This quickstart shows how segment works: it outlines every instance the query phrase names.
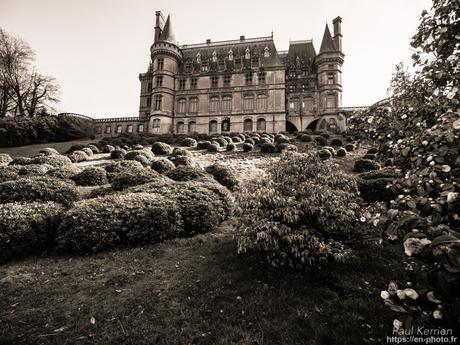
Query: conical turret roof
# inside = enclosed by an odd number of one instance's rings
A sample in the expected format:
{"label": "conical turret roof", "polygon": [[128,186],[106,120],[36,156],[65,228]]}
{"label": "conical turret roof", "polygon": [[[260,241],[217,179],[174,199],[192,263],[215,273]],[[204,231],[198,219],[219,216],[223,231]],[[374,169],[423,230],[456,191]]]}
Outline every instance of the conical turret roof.
{"label": "conical turret roof", "polygon": [[172,28],[170,17],[170,15],[168,15],[167,19],[164,26],[160,36],[160,40],[170,42],[175,44],[176,43],[176,39],[173,31]]}
{"label": "conical turret roof", "polygon": [[332,38],[328,25],[326,23],[326,25],[322,41],[319,53],[321,53],[325,51],[335,51],[338,49],[337,48],[333,39]]}

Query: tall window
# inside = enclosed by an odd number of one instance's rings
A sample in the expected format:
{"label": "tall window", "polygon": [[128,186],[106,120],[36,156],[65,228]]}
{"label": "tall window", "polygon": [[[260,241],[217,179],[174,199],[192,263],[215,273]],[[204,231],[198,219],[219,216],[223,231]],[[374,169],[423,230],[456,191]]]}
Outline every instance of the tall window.
{"label": "tall window", "polygon": [[253,130],[253,121],[251,119],[247,119],[245,120],[244,121],[244,125],[243,127],[245,132],[252,132]]}
{"label": "tall window", "polygon": [[195,121],[191,121],[190,123],[189,121],[188,127],[188,131],[189,133],[193,133],[196,132],[196,123]]}
{"label": "tall window", "polygon": [[327,75],[327,84],[334,84],[334,74],[331,74],[331,73]]}
{"label": "tall window", "polygon": [[236,58],[235,61],[235,69],[241,69],[242,62],[241,58]]}
{"label": "tall window", "polygon": [[254,96],[246,95],[248,96],[244,96],[243,103],[243,109],[246,110],[254,110]]}
{"label": "tall window", "polygon": [[150,107],[152,102],[152,98],[150,97],[148,97],[147,100],[147,106]]}
{"label": "tall window", "polygon": [[185,72],[190,73],[192,70],[192,63],[190,62],[186,62],[185,65]]}
{"label": "tall window", "polygon": [[267,108],[267,96],[263,95],[258,95],[257,98],[257,110],[266,110]]}
{"label": "tall window", "polygon": [[157,76],[156,79],[156,87],[162,87],[163,83],[163,76]]}
{"label": "tall window", "polygon": [[231,75],[224,75],[223,80],[224,86],[228,87],[229,85],[230,87],[231,81]]}
{"label": "tall window", "polygon": [[162,95],[156,95],[155,98],[154,110],[161,110],[162,108]]}
{"label": "tall window", "polygon": [[197,87],[197,78],[192,78],[191,81],[191,87],[192,89],[196,89]]}
{"label": "tall window", "polygon": [[210,100],[210,112],[218,112],[219,110],[219,97],[211,97]]}
{"label": "tall window", "polygon": [[222,132],[226,132],[230,131],[230,120],[228,119],[226,119],[222,121],[221,126],[221,130]]}
{"label": "tall window", "polygon": [[157,61],[157,69],[159,70],[163,70],[164,68],[164,58],[158,58]]}
{"label": "tall window", "polygon": [[109,125],[110,126],[106,126],[105,130],[105,134],[110,134],[112,130],[111,126]]}
{"label": "tall window", "polygon": [[251,85],[252,83],[252,72],[247,72],[245,75],[245,81],[246,85]]}
{"label": "tall window", "polygon": [[225,64],[224,59],[223,61],[222,59],[218,61],[218,67],[220,71],[224,70],[225,68]]}
{"label": "tall window", "polygon": [[143,124],[139,124],[137,130],[139,133],[144,131],[144,125]]}
{"label": "tall window", "polygon": [[180,79],[179,82],[179,90],[185,90],[186,84],[186,79]]}
{"label": "tall window", "polygon": [[208,63],[206,62],[202,62],[201,71],[203,72],[207,72],[208,70]]}
{"label": "tall window", "polygon": [[153,128],[160,128],[160,119],[154,119],[152,124]]}
{"label": "tall window", "polygon": [[232,110],[232,97],[230,96],[224,96],[222,100],[222,111],[225,112],[231,112]]}
{"label": "tall window", "polygon": [[304,109],[307,111],[312,111],[314,106],[314,102],[312,98],[308,98],[304,100]]}
{"label": "tall window", "polygon": [[116,128],[116,133],[121,133],[122,131],[122,126],[121,125],[117,125]]}
{"label": "tall window", "polygon": [[296,97],[294,100],[293,98],[290,102],[289,108],[291,112],[299,112],[299,101]]}
{"label": "tall window", "polygon": [[211,79],[211,87],[213,88],[217,88],[218,86],[218,80],[219,80],[218,76],[212,76]]}
{"label": "tall window", "polygon": [[258,77],[259,84],[265,84],[266,82],[266,73],[262,71],[263,72],[259,72]]}
{"label": "tall window", "polygon": [[265,131],[266,129],[266,120],[262,118],[261,118],[257,120],[257,131]]}
{"label": "tall window", "polygon": [[331,94],[326,96],[326,108],[335,108],[335,95],[333,94]]}
{"label": "tall window", "polygon": [[189,112],[193,114],[199,113],[198,112],[198,98],[192,98],[190,99]]}
{"label": "tall window", "polygon": [[181,113],[182,114],[186,112],[186,99],[180,99],[178,102],[178,113]]}
{"label": "tall window", "polygon": [[178,122],[176,126],[176,130],[177,134],[184,134],[185,132],[185,127],[184,122]]}
{"label": "tall window", "polygon": [[259,62],[258,57],[254,56],[253,56],[251,60],[252,64],[252,66],[257,67]]}
{"label": "tall window", "polygon": [[127,126],[127,131],[128,133],[132,133],[133,131],[133,127],[131,124]]}
{"label": "tall window", "polygon": [[149,82],[148,85],[147,90],[148,92],[152,91],[152,82]]}
{"label": "tall window", "polygon": [[209,133],[216,133],[217,131],[217,125],[218,125],[216,120],[213,120],[209,122]]}

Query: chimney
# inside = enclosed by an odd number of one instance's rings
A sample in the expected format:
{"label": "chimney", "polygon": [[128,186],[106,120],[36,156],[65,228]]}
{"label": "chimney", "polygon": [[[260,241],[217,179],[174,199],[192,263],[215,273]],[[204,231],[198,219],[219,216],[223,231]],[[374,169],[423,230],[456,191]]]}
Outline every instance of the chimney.
{"label": "chimney", "polygon": [[210,45],[209,44],[211,43],[211,39],[206,39],[206,44]]}
{"label": "chimney", "polygon": [[161,26],[162,22],[164,19],[162,14],[161,11],[156,11],[155,14],[156,18],[154,30],[154,43],[155,43],[159,40],[161,33]]}
{"label": "chimney", "polygon": [[342,37],[341,28],[342,18],[339,16],[333,20],[333,32],[334,34],[333,39],[338,50],[341,51],[342,51]]}
{"label": "chimney", "polygon": [[243,35],[241,36],[240,37],[240,41],[245,41],[245,36]]}

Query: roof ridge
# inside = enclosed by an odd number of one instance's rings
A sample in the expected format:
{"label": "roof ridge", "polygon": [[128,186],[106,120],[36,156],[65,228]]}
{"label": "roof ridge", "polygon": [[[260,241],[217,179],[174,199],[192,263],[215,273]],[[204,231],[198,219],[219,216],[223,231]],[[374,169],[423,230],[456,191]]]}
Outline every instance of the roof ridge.
{"label": "roof ridge", "polygon": [[261,37],[248,38],[232,40],[226,40],[211,42],[213,41],[203,43],[189,44],[185,44],[180,46],[181,49],[189,49],[201,47],[208,47],[224,45],[231,44],[243,44],[268,41],[273,41],[273,36],[259,36]]}

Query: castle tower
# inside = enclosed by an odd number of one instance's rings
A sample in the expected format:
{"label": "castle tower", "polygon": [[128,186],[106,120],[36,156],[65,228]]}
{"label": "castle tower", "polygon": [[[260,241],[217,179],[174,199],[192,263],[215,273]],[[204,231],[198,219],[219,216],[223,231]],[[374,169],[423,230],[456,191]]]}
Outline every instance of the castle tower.
{"label": "castle tower", "polygon": [[[175,79],[182,56],[182,52],[177,45],[173,31],[170,16],[167,17],[166,21],[163,26],[163,17],[160,11],[156,11],[156,24],[154,32],[154,42],[150,49],[151,57],[151,62],[150,73],[145,74],[144,81],[140,76],[141,82],[141,89],[143,82],[147,87],[147,99],[143,109],[147,109],[149,118],[148,131],[152,133],[169,133],[173,132],[175,93]],[[141,109],[143,100],[141,96]]]}
{"label": "castle tower", "polygon": [[327,24],[324,33],[319,53],[316,58],[319,96],[319,110],[321,115],[334,115],[338,114],[338,109],[342,104],[342,67],[344,60],[344,55],[342,49],[341,18],[337,17],[333,22],[334,28],[334,38],[332,37]]}

